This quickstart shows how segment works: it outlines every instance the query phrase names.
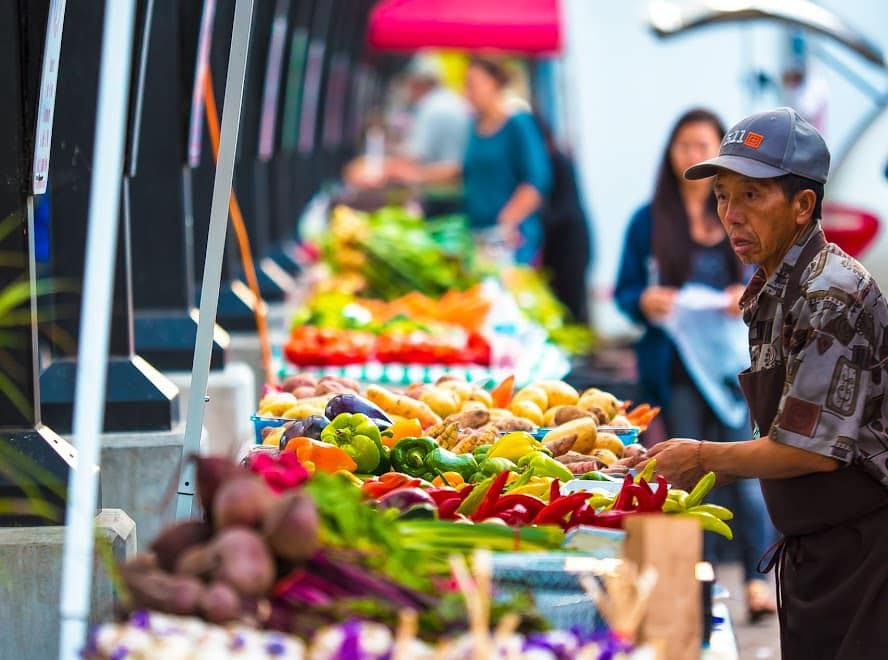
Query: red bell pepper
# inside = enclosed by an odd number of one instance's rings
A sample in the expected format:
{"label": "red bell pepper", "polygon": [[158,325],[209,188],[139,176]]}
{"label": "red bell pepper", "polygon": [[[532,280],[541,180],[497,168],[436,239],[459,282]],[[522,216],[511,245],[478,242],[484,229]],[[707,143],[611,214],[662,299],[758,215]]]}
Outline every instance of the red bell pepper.
{"label": "red bell pepper", "polygon": [[451,500],[455,500],[457,503],[457,507],[461,500],[461,496],[459,491],[451,488],[439,488],[435,489],[430,489],[425,491],[431,496],[439,510],[442,504]]}

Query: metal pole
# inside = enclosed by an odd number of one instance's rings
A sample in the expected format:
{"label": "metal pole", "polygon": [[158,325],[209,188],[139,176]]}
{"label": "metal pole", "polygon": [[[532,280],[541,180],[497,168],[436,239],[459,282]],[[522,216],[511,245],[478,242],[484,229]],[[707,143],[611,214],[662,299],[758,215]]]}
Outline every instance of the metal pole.
{"label": "metal pole", "polygon": [[[193,364],[183,451],[185,456],[199,452],[202,432],[208,378],[221,279],[222,265],[228,219],[228,207],[231,191],[253,11],[253,0],[237,0],[235,9],[221,123],[220,143],[211,206],[209,231],[200,300],[199,317]],[[178,490],[177,517],[183,518],[191,516],[194,490],[193,466],[184,462]]]}
{"label": "metal pole", "polygon": [[80,344],[78,353],[73,430],[79,455],[78,466],[69,485],[62,574],[60,659],[66,660],[79,658],[84,645],[92,584],[94,525],[98,472],[92,467],[99,463],[100,436],[102,429],[114,269],[131,65],[131,48],[135,10],[134,0],[107,0],[105,10],[91,182],[85,270],[80,323]]}

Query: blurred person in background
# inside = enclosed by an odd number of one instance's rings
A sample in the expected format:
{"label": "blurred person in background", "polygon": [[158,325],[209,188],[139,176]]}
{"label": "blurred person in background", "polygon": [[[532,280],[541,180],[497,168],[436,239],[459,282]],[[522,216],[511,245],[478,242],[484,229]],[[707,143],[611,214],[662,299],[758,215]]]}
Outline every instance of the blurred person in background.
{"label": "blurred person in background", "polygon": [[[745,424],[733,429],[720,421],[688,373],[673,342],[657,324],[671,314],[679,289],[687,283],[701,284],[726,292],[730,301],[724,312],[739,317],[739,300],[744,290],[744,271],[716,214],[716,201],[709,181],[686,181],[682,173],[693,164],[717,155],[725,130],[718,117],[706,109],[693,109],[682,115],[673,128],[661,160],[653,199],[634,214],[629,226],[615,288],[616,304],[629,318],[644,327],[644,334],[635,345],[642,399],[664,408],[667,437],[704,437],[721,442],[744,440],[749,435]],[[751,622],[777,611],[767,583],[761,580],[756,565],[775,537],[757,480],[744,480],[715,491],[713,502],[734,510],[736,539],[741,555],[746,583],[746,600]],[[708,561],[715,561],[722,553],[715,535],[705,535],[704,554]]]}
{"label": "blurred person in background", "polygon": [[457,178],[463,161],[471,123],[471,109],[463,97],[443,84],[443,73],[440,61],[432,54],[421,54],[414,57],[408,66],[405,79],[408,102],[412,110],[405,142],[397,152],[388,155],[381,172],[368,169],[363,159],[358,159],[345,166],[344,177],[346,182],[357,187],[376,187],[390,180],[421,179],[431,181],[449,181]]}
{"label": "blurred person in background", "polygon": [[499,61],[488,58],[476,57],[470,62],[466,75],[466,97],[476,112],[474,124],[470,135],[462,170],[466,213],[473,229],[500,229],[513,249],[515,262],[527,264],[537,261],[543,242],[543,225],[541,211],[552,184],[552,170],[544,139],[532,115],[510,103],[507,91],[509,74]]}
{"label": "blurred person in background", "polygon": [[534,115],[544,140],[552,169],[552,184],[542,209],[544,235],[542,257],[542,266],[550,275],[553,292],[568,309],[576,322],[588,324],[589,320],[586,278],[592,255],[592,245],[588,220],[578,189],[573,161],[568,155],[558,148],[553,133],[540,115]]}

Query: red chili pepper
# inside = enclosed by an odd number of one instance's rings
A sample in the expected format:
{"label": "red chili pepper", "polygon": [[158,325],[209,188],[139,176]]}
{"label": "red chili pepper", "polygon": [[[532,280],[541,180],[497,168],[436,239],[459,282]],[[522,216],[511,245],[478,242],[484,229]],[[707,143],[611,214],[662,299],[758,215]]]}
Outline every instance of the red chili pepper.
{"label": "red chili pepper", "polygon": [[425,491],[431,496],[439,510],[442,504],[451,500],[455,500],[458,505],[461,501],[461,497],[460,492],[454,489],[446,488],[442,488],[438,489],[430,489]]}
{"label": "red chili pepper", "polygon": [[652,511],[658,512],[663,510],[662,509],[668,496],[668,483],[663,475],[656,475],[657,489],[655,493],[653,494],[651,503]]}
{"label": "red chili pepper", "polygon": [[620,529],[623,527],[623,521],[627,515],[631,515],[630,512],[622,511],[609,511],[596,515],[594,525],[607,528]]}
{"label": "red chili pepper", "polygon": [[633,478],[630,474],[626,474],[622,487],[613,505],[612,509],[616,511],[622,511],[626,509],[631,502],[632,492],[629,488],[633,483]]}
{"label": "red chili pepper", "polygon": [[533,520],[533,524],[551,524],[560,523],[566,514],[573,511],[588,500],[589,494],[584,492],[563,496],[555,502],[551,502],[544,508],[539,511]]}
{"label": "red chili pepper", "polygon": [[623,488],[627,493],[627,503],[622,507],[615,506],[613,510],[618,511],[647,511],[650,506],[650,501],[652,494],[649,488],[642,487],[640,484],[633,483]]}
{"label": "red chili pepper", "polygon": [[498,515],[503,511],[517,505],[523,506],[530,514],[531,519],[541,510],[546,506],[545,502],[531,495],[519,493],[514,493],[501,496],[496,503],[494,511]]}
{"label": "red chili pepper", "polygon": [[550,486],[549,501],[549,505],[561,498],[560,483],[558,479],[553,479]]}
{"label": "red chili pepper", "polygon": [[496,512],[495,517],[499,518],[505,522],[510,526],[519,526],[527,523],[533,517],[524,505],[520,504],[513,504],[512,506]]}
{"label": "red chili pepper", "polygon": [[464,501],[471,493],[474,490],[475,486],[474,484],[466,484],[463,488],[459,490],[460,502]]}
{"label": "red chili pepper", "polygon": [[504,470],[495,478],[487,492],[484,496],[478,508],[471,518],[475,521],[484,520],[492,515],[497,501],[502,493],[504,487],[509,476],[509,471]]}
{"label": "red chili pepper", "polygon": [[438,515],[440,519],[452,520],[456,518],[456,512],[460,504],[460,500],[457,498],[453,498],[438,504]]}

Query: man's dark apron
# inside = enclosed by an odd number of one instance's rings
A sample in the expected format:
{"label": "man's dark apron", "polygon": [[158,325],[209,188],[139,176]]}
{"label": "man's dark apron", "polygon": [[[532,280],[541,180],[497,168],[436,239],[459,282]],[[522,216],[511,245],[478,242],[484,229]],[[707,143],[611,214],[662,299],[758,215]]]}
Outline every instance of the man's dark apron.
{"label": "man's dark apron", "polygon": [[[790,479],[761,480],[761,487],[772,521],[783,537],[777,545],[767,570],[776,566],[780,612],[782,657],[786,660],[840,658],[849,660],[888,659],[888,490],[857,466]],[[763,434],[767,433],[776,415],[786,375],[784,362],[771,368],[740,373],[740,381],[754,421]],[[801,273],[826,243],[821,232],[805,246],[789,279],[782,307],[787,311],[799,297]]]}

